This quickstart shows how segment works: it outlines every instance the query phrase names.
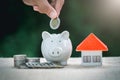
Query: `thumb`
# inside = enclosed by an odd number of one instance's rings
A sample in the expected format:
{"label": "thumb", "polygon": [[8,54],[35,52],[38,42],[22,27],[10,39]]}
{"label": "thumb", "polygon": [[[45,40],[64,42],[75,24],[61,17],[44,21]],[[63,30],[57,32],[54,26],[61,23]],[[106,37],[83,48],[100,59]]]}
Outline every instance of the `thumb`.
{"label": "thumb", "polygon": [[64,0],[56,0],[55,8],[57,12],[58,16],[59,16],[59,15],[64,3]]}
{"label": "thumb", "polygon": [[55,9],[49,9],[46,13],[49,17],[53,19],[57,17],[58,17],[57,12],[56,13]]}
{"label": "thumb", "polygon": [[55,9],[51,6],[47,0],[45,0],[40,4],[38,6],[38,10],[39,8],[38,12],[43,13],[47,15],[51,18],[53,19],[57,17],[58,17],[58,15]]}

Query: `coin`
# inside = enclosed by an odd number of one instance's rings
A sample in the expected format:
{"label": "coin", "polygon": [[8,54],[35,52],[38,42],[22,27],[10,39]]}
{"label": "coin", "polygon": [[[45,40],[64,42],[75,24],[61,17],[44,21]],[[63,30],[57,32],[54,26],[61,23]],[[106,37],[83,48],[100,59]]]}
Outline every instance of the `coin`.
{"label": "coin", "polygon": [[12,56],[14,57],[14,60],[22,60],[26,59],[26,55],[22,54],[20,55],[16,55]]}
{"label": "coin", "polygon": [[27,62],[40,62],[40,58],[27,58]]}
{"label": "coin", "polygon": [[59,28],[60,24],[60,18],[56,17],[58,18],[52,19],[50,21],[50,25],[51,29],[53,29],[54,30]]}

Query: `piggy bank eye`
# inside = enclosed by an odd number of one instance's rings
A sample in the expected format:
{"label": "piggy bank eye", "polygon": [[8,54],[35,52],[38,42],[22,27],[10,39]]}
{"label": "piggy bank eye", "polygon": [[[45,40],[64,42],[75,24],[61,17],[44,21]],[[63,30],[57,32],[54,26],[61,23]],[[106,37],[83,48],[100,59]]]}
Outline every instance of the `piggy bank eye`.
{"label": "piggy bank eye", "polygon": [[61,42],[61,40],[58,41]]}
{"label": "piggy bank eye", "polygon": [[53,42],[53,40],[50,41]]}

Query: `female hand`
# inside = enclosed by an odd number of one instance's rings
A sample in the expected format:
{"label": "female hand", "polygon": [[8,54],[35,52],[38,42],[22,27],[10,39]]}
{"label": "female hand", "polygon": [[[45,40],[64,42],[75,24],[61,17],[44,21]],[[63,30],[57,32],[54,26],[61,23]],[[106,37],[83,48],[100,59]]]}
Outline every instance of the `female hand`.
{"label": "female hand", "polygon": [[59,16],[61,10],[64,3],[64,0],[23,0],[23,1],[25,4],[33,7],[34,11],[38,11],[40,13],[46,14],[47,15],[51,18],[53,19]]}

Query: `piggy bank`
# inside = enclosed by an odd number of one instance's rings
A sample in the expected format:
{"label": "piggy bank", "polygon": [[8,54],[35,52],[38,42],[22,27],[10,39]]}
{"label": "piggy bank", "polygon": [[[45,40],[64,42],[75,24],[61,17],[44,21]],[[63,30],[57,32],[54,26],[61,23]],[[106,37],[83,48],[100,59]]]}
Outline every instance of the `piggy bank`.
{"label": "piggy bank", "polygon": [[43,57],[49,62],[57,63],[65,66],[66,64],[67,66],[67,61],[70,57],[72,53],[72,44],[70,39],[69,38],[69,32],[68,31],[64,31],[60,34],[51,34],[46,31],[42,32],[42,38],[43,40],[41,45],[41,49]]}

